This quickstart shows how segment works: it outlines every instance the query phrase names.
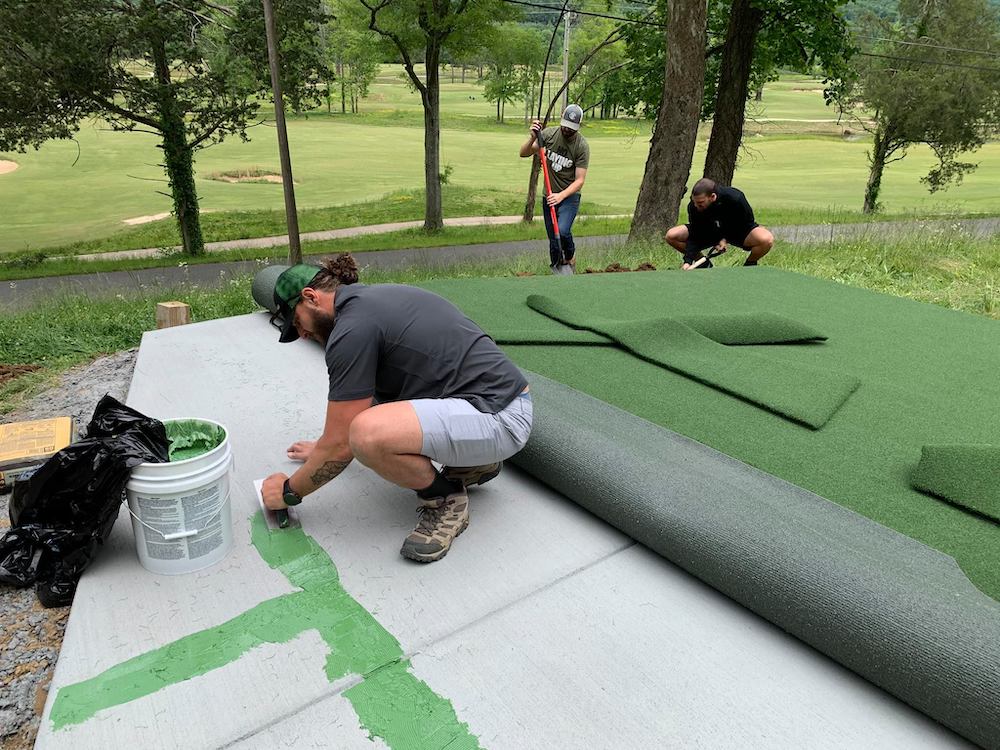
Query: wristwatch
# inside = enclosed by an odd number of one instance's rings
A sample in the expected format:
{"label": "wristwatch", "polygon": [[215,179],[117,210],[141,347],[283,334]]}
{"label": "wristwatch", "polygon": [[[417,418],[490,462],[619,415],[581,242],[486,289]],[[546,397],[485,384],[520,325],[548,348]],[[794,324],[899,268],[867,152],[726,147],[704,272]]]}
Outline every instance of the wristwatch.
{"label": "wristwatch", "polygon": [[283,502],[288,506],[294,506],[300,504],[302,501],[302,497],[293,490],[290,485],[290,481],[287,477],[283,485],[282,496]]}

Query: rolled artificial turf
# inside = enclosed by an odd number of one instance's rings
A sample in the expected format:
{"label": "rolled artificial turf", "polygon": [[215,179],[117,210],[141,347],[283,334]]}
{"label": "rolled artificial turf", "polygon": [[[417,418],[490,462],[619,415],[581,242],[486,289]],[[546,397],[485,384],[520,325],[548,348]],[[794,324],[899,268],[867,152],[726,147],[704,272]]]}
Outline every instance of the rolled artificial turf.
{"label": "rolled artificial turf", "polygon": [[528,330],[554,341],[570,328],[531,309],[525,300],[532,294],[544,295],[573,310],[581,310],[596,319],[641,320],[672,318],[686,321],[701,316],[781,316],[828,336],[823,343],[732,346],[774,360],[778,366],[803,367],[857,378],[862,383],[820,429],[812,429],[698,381],[635,356],[592,332],[578,331],[606,344],[504,344],[504,349],[522,366],[706,445],[854,511],[953,557],[972,583],[995,599],[1000,598],[1000,527],[995,521],[913,488],[910,481],[924,444],[1000,444],[1000,390],[984,387],[1000,369],[1000,322],[762,266],[754,269],[718,268],[701,275],[676,271],[548,277],[440,280],[422,285],[450,299],[498,340]]}
{"label": "rolled artificial turf", "polygon": [[1000,605],[972,586],[950,557],[789,483],[547,378],[529,373],[535,406],[534,426],[528,445],[511,460],[524,470],[733,599],[974,742],[995,747],[1000,737]]}

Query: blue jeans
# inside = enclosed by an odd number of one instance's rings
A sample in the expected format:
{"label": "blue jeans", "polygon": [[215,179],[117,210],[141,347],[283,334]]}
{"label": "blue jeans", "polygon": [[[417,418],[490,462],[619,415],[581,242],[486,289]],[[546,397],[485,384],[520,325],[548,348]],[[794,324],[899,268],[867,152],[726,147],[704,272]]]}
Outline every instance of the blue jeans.
{"label": "blue jeans", "polygon": [[[580,206],[581,196],[579,192],[568,197],[556,206],[556,210],[559,232],[562,242],[563,254],[566,261],[571,260],[575,254],[575,246],[571,231]],[[551,218],[551,211],[543,196],[542,203],[542,210],[550,247],[550,266],[558,263],[560,259],[559,244],[556,239]]]}

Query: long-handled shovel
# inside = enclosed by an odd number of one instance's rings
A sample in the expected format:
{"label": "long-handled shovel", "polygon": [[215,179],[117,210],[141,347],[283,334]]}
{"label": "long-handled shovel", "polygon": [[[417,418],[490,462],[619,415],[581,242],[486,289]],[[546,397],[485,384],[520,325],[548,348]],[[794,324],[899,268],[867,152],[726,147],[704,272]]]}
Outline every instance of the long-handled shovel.
{"label": "long-handled shovel", "polygon": [[550,217],[559,251],[559,261],[551,266],[552,272],[559,275],[574,275],[573,267],[566,261],[559,229],[556,207],[547,203],[547,198],[551,193],[551,186],[545,150],[541,139],[539,130],[536,134],[536,140],[539,150],[539,157],[542,167],[545,191],[546,204],[550,212]]}

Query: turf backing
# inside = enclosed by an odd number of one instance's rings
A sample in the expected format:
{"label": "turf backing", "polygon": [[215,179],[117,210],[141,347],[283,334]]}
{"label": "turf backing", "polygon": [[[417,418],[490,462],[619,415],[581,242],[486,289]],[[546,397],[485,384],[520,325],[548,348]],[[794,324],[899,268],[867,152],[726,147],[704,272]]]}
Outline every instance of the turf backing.
{"label": "turf backing", "polygon": [[518,364],[689,437],[844,506],[954,557],[971,581],[994,599],[1000,599],[1000,527],[994,521],[914,489],[909,483],[924,444],[1000,444],[1000,391],[983,387],[1000,370],[999,323],[984,318],[765,267],[715,269],[702,275],[665,271],[643,273],[434,281],[423,285],[451,299],[496,338],[518,331],[536,331],[558,338],[561,324],[532,311],[524,301],[532,294],[542,294],[599,318],[636,320],[701,315],[775,313],[814,328],[830,337],[820,346],[759,345],[753,348],[774,361],[859,378],[861,385],[822,428],[815,431],[694,380],[638,358],[617,347],[582,345],[504,345]]}

